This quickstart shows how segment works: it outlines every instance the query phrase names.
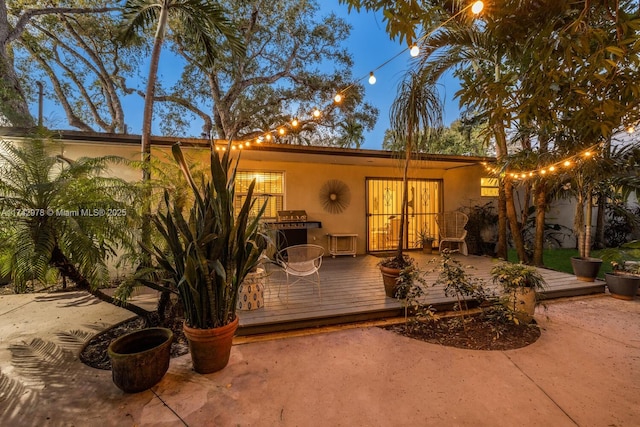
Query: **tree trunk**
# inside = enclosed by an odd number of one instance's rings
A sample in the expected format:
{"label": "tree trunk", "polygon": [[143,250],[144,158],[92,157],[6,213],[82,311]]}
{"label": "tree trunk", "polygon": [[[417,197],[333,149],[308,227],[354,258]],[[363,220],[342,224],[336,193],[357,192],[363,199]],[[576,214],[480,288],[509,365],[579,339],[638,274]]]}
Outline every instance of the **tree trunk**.
{"label": "tree trunk", "polygon": [[[13,62],[8,51],[8,47],[4,42],[0,49],[0,125],[9,125],[17,127],[24,127],[28,128],[34,126],[34,121],[29,111],[28,105],[23,91],[13,65]],[[7,119],[9,123],[2,123],[3,119]],[[0,25],[4,25],[1,21]]]}
{"label": "tree trunk", "polygon": [[586,207],[585,229],[584,234],[585,234],[584,243],[584,249],[585,257],[590,257],[591,248],[592,232],[591,233],[592,225],[592,218],[593,202],[591,186],[587,186]]}
{"label": "tree trunk", "polygon": [[585,243],[584,220],[584,200],[583,196],[580,191],[577,196],[574,223],[574,231],[577,237],[577,245],[580,257],[585,257]]}
{"label": "tree trunk", "polygon": [[[508,259],[507,224],[507,202],[505,186],[508,178],[499,178],[498,207],[498,240],[496,249],[497,257],[506,260]],[[493,126],[493,132],[496,142],[496,156],[499,164],[504,164],[507,153],[506,135],[504,125],[501,123]],[[496,68],[496,81],[499,81],[499,68]]]}
{"label": "tree trunk", "polygon": [[[403,173],[403,190],[401,214],[401,219],[398,239],[399,239],[398,245],[396,253],[396,257],[400,263],[402,262],[404,234],[405,230],[405,224],[407,220],[408,208],[408,171],[411,158],[411,150],[407,148],[405,155],[405,163]],[[409,141],[411,140],[412,136],[412,132],[408,132],[407,136]]]}
{"label": "tree trunk", "polygon": [[[143,175],[142,179],[144,187],[143,189],[141,237],[142,242],[149,247],[151,246],[151,190],[148,184],[151,178],[151,168],[150,164],[151,158],[151,136],[155,89],[160,56],[165,34],[168,11],[166,7],[162,7],[155,36],[150,62],[145,98],[143,117],[143,123],[141,139],[141,151]],[[150,260],[148,254],[144,253],[142,261],[143,265],[150,265]]]}
{"label": "tree trunk", "polygon": [[497,257],[504,260],[508,259],[507,229],[507,212],[504,180],[500,178],[498,193],[498,240],[496,250]]}
{"label": "tree trunk", "polygon": [[547,198],[546,185],[540,181],[534,189],[534,196],[536,213],[535,220],[535,227],[534,250],[532,264],[536,266],[543,266],[544,233],[545,229],[545,222],[547,203]]}
{"label": "tree trunk", "polygon": [[56,245],[52,253],[51,263],[60,273],[63,277],[72,280],[78,288],[86,291],[101,300],[130,311],[135,314],[144,318],[149,322],[151,312],[128,302],[123,302],[108,295],[98,289],[94,289],[89,282],[77,269],[62,252]]}
{"label": "tree trunk", "polygon": [[513,181],[509,179],[505,179],[505,193],[507,217],[509,221],[512,239],[519,259],[522,263],[528,263],[529,261],[525,250],[524,239],[523,241],[521,226],[518,224],[517,217],[513,195]]}
{"label": "tree trunk", "polygon": [[598,249],[602,249],[606,247],[605,237],[604,232],[605,224],[606,202],[606,198],[601,192],[598,196],[597,210],[596,223],[596,229],[594,235],[594,240],[593,244],[594,248]]}

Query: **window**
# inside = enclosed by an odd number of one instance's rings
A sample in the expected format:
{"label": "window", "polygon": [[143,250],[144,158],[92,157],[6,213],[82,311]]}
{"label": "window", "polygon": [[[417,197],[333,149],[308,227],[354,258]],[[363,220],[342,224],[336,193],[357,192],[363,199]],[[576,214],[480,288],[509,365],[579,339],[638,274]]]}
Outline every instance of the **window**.
{"label": "window", "polygon": [[498,188],[499,182],[497,178],[481,178],[481,197],[498,197]]}
{"label": "window", "polygon": [[253,196],[256,201],[253,208],[253,214],[257,214],[257,212],[267,199],[267,204],[263,218],[268,220],[275,219],[279,210],[283,210],[284,190],[284,172],[238,171],[236,175],[236,196],[235,206],[236,210],[240,209],[246,198],[249,186],[252,180],[256,180]]}

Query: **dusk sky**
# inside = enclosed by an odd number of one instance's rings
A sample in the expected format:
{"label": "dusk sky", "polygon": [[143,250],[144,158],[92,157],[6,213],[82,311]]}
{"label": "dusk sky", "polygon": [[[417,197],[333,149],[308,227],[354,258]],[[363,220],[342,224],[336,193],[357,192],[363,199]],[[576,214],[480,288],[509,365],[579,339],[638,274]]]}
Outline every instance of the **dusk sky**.
{"label": "dusk sky", "polygon": [[[380,149],[385,131],[389,124],[389,108],[395,96],[397,87],[410,65],[410,57],[406,44],[402,45],[397,41],[391,41],[387,35],[381,13],[352,12],[348,14],[348,6],[339,4],[337,0],[320,0],[321,14],[325,15],[333,11],[352,25],[352,31],[346,46],[353,57],[354,66],[351,75],[365,86],[365,100],[379,109],[378,121],[374,129],[365,133],[365,142],[362,148],[373,149]],[[141,134],[142,123],[143,99],[137,95],[131,95],[126,97],[124,102],[129,133]],[[451,78],[442,82],[439,88],[441,96],[445,97],[444,123],[448,124],[459,117],[458,102],[452,98],[459,86],[456,80]],[[66,129],[70,128],[58,102],[45,101],[44,110],[45,124],[54,129]],[[179,76],[181,69],[171,73],[176,60],[168,49],[164,49],[161,55],[159,74],[161,79],[168,83],[173,75]],[[375,72],[377,80],[376,85],[369,85],[368,80],[369,72],[376,69],[394,57],[394,59]],[[191,135],[200,135],[201,122],[197,121],[193,125]],[[155,116],[153,134],[160,134],[157,116]],[[146,76],[148,65],[145,61],[139,75]],[[37,117],[37,104],[31,103],[32,114]]]}

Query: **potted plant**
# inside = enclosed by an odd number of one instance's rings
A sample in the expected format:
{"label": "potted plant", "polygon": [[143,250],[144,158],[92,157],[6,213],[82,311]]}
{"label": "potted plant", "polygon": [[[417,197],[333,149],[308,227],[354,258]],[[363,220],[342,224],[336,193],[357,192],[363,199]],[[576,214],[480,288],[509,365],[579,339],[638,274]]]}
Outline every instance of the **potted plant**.
{"label": "potted plant", "polygon": [[616,248],[607,248],[601,251],[601,255],[602,259],[611,263],[613,269],[611,273],[605,273],[605,281],[612,297],[625,300],[630,300],[634,299],[640,286],[640,241],[633,241],[624,244]]}
{"label": "potted plant", "polygon": [[112,341],[108,348],[108,352],[111,362],[113,382],[124,392],[133,393],[144,391],[156,385],[169,369],[171,344],[173,340],[173,332],[167,328],[156,327],[139,330],[122,336]]}
{"label": "potted plant", "polygon": [[413,153],[418,150],[420,144],[428,141],[430,132],[438,128],[442,120],[442,105],[435,86],[424,73],[410,71],[401,83],[396,97],[390,109],[391,134],[394,138],[393,145],[398,153],[402,154],[404,160],[400,223],[398,237],[398,243],[395,255],[380,262],[379,266],[385,283],[386,296],[395,297],[396,287],[387,284],[397,281],[401,271],[413,263],[413,259],[403,254],[404,239],[406,228],[408,208],[408,171]]}
{"label": "potted plant", "polygon": [[433,250],[433,242],[435,241],[435,237],[428,232],[428,230],[418,230],[416,241],[414,243],[415,247],[422,248],[423,254],[432,254]]}
{"label": "potted plant", "polygon": [[521,321],[528,323],[532,320],[540,291],[545,288],[546,282],[536,268],[528,265],[503,262],[493,267],[490,272],[494,284],[501,285],[503,291],[506,297],[506,303],[508,308],[515,313],[517,318]]}
{"label": "potted plant", "polygon": [[172,146],[173,155],[191,190],[191,203],[173,203],[168,192],[164,192],[164,205],[152,219],[155,226],[164,239],[167,248],[142,246],[144,250],[155,260],[167,279],[166,290],[176,289],[184,308],[183,330],[187,338],[195,372],[210,373],[224,368],[228,363],[233,337],[238,326],[237,302],[240,285],[251,270],[255,269],[270,241],[267,235],[262,233],[259,224],[267,203],[256,209],[253,195],[255,180],[248,186],[246,198],[238,211],[236,204],[235,177],[238,161],[232,162],[230,155],[231,150],[227,150],[221,155],[211,147],[210,152],[210,176],[196,182],[190,172],[179,143]]}

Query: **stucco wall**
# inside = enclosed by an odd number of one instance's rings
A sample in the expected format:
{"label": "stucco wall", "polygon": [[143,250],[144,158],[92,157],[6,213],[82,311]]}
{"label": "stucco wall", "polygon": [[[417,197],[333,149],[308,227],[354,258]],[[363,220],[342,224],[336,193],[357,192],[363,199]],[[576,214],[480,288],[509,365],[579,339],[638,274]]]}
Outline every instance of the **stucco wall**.
{"label": "stucco wall", "polygon": [[481,177],[489,177],[481,165],[463,167],[447,170],[444,174],[444,211],[452,211],[464,206],[471,206],[477,204],[483,204],[496,198],[490,197],[481,197],[480,186]]}
{"label": "stucco wall", "polygon": [[[305,210],[309,220],[322,221],[322,229],[309,229],[307,234],[309,243],[319,244],[328,250],[328,242],[327,233],[343,233],[358,234],[357,245],[357,254],[363,254],[366,250],[366,228],[365,181],[367,177],[374,177],[397,178],[402,176],[402,172],[399,162],[397,167],[383,167],[325,164],[310,162],[288,162],[249,160],[241,157],[239,169],[246,170],[284,172],[285,180],[285,189],[284,210]],[[338,179],[344,182],[349,188],[351,195],[350,205],[342,212],[335,215],[324,210],[319,195],[320,188],[330,179]],[[410,175],[414,177],[427,178],[442,178],[442,170],[423,170],[413,169]],[[198,152],[189,150],[190,156],[197,156]],[[202,161],[206,161],[207,153],[201,153]]]}
{"label": "stucco wall", "polygon": [[[302,209],[306,210],[309,220],[322,221],[322,228],[308,230],[308,241],[328,248],[327,233],[358,233],[357,254],[363,254],[366,250],[366,221],[365,188],[366,178],[402,178],[402,161],[394,161],[392,166],[371,166],[347,164],[330,164],[313,161],[284,161],[272,160],[266,161],[241,157],[239,168],[243,170],[270,171],[283,171],[285,176],[285,191],[284,208],[289,210]],[[467,167],[450,170],[436,169],[429,161],[413,161],[409,173],[410,178],[431,179],[442,179],[444,188],[444,209],[455,209],[465,203],[470,199],[479,197],[482,167]],[[140,147],[134,144],[88,143],[75,142],[65,142],[62,146],[62,154],[70,158],[89,156],[118,155],[130,160],[138,160],[140,156]],[[323,184],[330,179],[339,179],[349,187],[351,194],[351,203],[341,214],[332,214],[323,209],[319,196],[319,192]],[[115,165],[111,171],[114,175],[132,181],[140,179],[141,171],[122,165]],[[185,152],[190,160],[204,165],[208,164],[209,153],[208,149],[184,148]],[[153,147],[154,158],[171,161],[170,151],[169,147]]]}

